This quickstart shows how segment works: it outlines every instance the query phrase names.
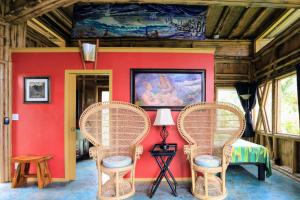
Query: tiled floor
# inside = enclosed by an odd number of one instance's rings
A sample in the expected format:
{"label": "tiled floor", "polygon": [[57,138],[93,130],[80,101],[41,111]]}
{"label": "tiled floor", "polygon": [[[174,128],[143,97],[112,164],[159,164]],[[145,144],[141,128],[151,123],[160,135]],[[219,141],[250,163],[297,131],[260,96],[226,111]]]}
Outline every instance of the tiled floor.
{"label": "tiled floor", "polygon": [[[245,168],[238,166],[231,166],[227,175],[227,186],[229,193],[227,199],[230,200],[282,200],[300,200],[300,183],[293,180],[273,170],[273,175],[264,182],[258,181],[256,178],[257,169],[253,166],[248,166]],[[43,189],[39,190],[35,184],[32,184],[22,188],[14,189],[10,189],[10,183],[0,184],[0,200],[96,200],[97,184],[97,178],[95,164],[92,160],[78,162],[77,169],[77,180],[69,183],[54,183]],[[172,196],[167,185],[161,185],[152,200],[193,199],[193,198],[189,191],[189,185],[181,183],[178,189],[178,197]],[[138,185],[136,195],[130,199],[137,200],[149,199],[147,195],[150,188],[150,183]]]}

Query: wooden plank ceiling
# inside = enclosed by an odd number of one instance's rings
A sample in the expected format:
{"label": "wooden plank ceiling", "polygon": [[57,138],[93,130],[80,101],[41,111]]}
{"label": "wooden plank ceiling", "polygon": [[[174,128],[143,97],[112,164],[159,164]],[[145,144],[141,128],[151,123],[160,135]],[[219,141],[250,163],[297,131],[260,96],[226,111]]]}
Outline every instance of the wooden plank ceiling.
{"label": "wooden plank ceiling", "polygon": [[[283,14],[291,8],[296,8],[300,7],[300,3],[299,0],[267,0],[263,1],[255,0],[248,1],[236,0],[211,1],[205,0],[168,0],[163,3],[182,4],[189,4],[204,5],[208,6],[206,30],[206,35],[207,39],[231,39],[254,40],[272,24]],[[163,1],[153,0],[136,0],[134,1],[124,0],[115,1],[101,0],[33,0],[29,1],[21,0],[16,0],[13,8],[6,16],[6,21],[16,22],[16,23],[30,18],[37,15],[38,17],[34,18],[70,43],[71,39],[71,35],[73,8],[74,3],[90,2],[103,3],[109,2],[126,3],[130,2],[141,3],[160,3]],[[37,13],[37,9],[40,13],[40,17]],[[43,6],[43,9],[38,9],[42,6]]]}

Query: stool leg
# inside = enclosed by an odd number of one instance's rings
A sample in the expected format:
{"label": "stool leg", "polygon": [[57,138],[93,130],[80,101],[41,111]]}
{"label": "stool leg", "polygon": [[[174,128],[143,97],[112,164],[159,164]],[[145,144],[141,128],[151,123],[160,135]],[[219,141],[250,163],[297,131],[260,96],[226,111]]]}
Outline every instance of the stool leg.
{"label": "stool leg", "polygon": [[12,181],[12,188],[16,188],[20,180],[21,176],[21,163],[19,163],[17,167],[17,169],[14,175],[14,177]]}
{"label": "stool leg", "polygon": [[52,182],[52,179],[48,165],[48,163],[45,159],[44,163],[45,167],[44,171],[45,169],[45,182],[44,186],[45,186]]}
{"label": "stool leg", "polygon": [[40,189],[44,187],[44,169],[43,162],[39,161],[38,163],[37,161],[37,174],[38,188],[40,188]]}

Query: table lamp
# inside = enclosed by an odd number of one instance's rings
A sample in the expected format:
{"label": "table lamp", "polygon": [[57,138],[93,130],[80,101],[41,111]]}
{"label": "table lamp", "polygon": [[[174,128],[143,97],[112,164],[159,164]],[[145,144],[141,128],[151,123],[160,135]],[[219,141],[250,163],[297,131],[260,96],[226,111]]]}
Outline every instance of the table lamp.
{"label": "table lamp", "polygon": [[174,122],[171,114],[171,110],[169,109],[158,109],[157,112],[156,117],[154,122],[154,126],[162,126],[162,130],[160,131],[160,135],[162,139],[162,142],[160,146],[161,149],[167,149],[168,147],[167,143],[166,145],[166,140],[168,136],[169,133],[168,132],[166,126],[173,125],[174,125]]}

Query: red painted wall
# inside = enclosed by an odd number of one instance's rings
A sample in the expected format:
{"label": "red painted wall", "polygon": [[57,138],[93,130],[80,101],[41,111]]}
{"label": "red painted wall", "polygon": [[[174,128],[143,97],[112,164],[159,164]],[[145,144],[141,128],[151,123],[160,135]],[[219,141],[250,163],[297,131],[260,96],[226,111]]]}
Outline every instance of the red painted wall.
{"label": "red painted wall", "polygon": [[[13,70],[13,113],[18,113],[20,117],[19,121],[13,121],[12,138],[13,156],[25,154],[49,154],[53,155],[53,159],[48,163],[53,177],[58,178],[64,177],[64,71],[67,69],[81,69],[82,66],[79,53],[73,52],[65,53],[59,52],[25,53],[17,52],[12,54]],[[98,54],[98,69],[111,69],[113,72],[113,100],[130,101],[130,68],[161,68],[184,69],[206,69],[206,100],[212,102],[214,97],[214,54],[196,53],[125,53],[102,52]],[[51,104],[23,104],[23,76],[51,76]],[[161,141],[159,134],[160,129],[157,127],[152,127],[150,132],[143,142],[144,149],[144,153],[138,162],[136,174],[137,178],[152,178],[156,177],[159,170],[149,152],[153,144]],[[184,141],[178,133],[176,126],[168,127],[170,134],[168,138],[168,142],[178,143],[178,152],[171,165],[171,169],[176,177],[187,177],[190,175],[189,170],[189,166],[183,151]],[[153,124],[155,116],[155,112],[148,112]],[[173,117],[176,122],[178,112],[173,112]]]}

